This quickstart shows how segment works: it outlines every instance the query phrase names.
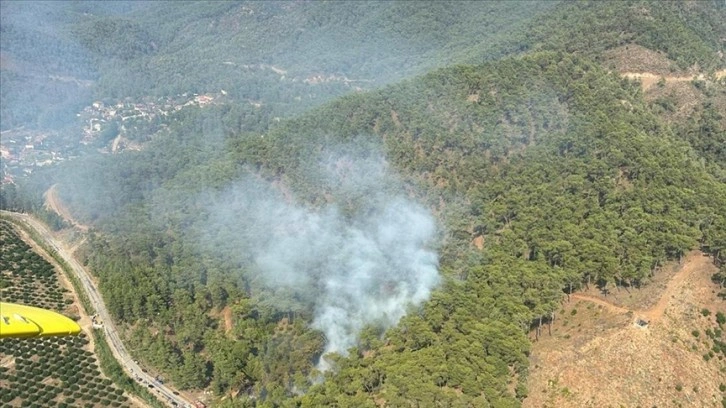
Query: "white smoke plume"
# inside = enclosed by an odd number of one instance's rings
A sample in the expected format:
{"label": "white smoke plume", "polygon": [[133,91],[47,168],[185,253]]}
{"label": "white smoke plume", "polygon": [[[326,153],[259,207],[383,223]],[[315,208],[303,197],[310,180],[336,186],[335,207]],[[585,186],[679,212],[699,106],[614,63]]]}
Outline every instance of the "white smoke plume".
{"label": "white smoke plume", "polygon": [[[437,253],[431,248],[436,232],[435,222],[428,211],[403,195],[395,176],[390,173],[383,159],[352,159],[344,157],[330,160],[321,165],[323,182],[329,193],[331,204],[315,209],[296,204],[288,193],[286,197],[277,190],[259,182],[245,182],[226,195],[224,208],[216,210],[220,225],[244,235],[242,241],[256,243],[241,249],[252,259],[266,285],[273,288],[284,288],[314,305],[313,327],[324,333],[326,340],[324,354],[335,353],[346,355],[349,348],[356,346],[360,332],[366,325],[375,325],[384,329],[395,325],[410,307],[422,304],[439,281]],[[328,369],[325,359],[321,358],[318,368],[323,371]],[[228,240],[223,245],[235,245],[233,240]]]}

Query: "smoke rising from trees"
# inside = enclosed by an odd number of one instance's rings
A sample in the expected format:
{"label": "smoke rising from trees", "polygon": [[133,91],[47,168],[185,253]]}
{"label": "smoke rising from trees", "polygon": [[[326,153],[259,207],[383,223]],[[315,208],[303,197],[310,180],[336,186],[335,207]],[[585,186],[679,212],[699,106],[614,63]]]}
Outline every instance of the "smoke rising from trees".
{"label": "smoke rising from trees", "polygon": [[[295,202],[290,193],[258,180],[246,180],[221,195],[213,209],[210,228],[220,233],[212,241],[218,248],[239,245],[239,254],[250,261],[267,287],[294,293],[294,297],[313,306],[312,327],[324,333],[326,340],[325,353],[347,354],[347,350],[357,344],[358,335],[365,326],[370,325],[384,329],[395,325],[408,309],[424,302],[439,281],[437,253],[431,248],[436,232],[435,221],[428,211],[405,196],[396,177],[388,171],[385,161],[380,158],[354,158],[337,156],[320,165],[320,178],[329,193],[329,203],[313,209]],[[329,369],[322,357],[318,369]]]}

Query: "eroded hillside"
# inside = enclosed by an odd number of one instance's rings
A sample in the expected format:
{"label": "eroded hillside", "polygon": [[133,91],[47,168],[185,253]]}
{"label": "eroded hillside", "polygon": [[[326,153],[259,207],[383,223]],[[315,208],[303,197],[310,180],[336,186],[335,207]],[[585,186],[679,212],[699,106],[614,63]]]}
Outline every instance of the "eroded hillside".
{"label": "eroded hillside", "polygon": [[719,287],[711,279],[717,269],[709,258],[699,251],[686,256],[680,265],[667,265],[649,286],[638,289],[622,290],[605,297],[595,287],[585,295],[574,296],[562,305],[558,318],[548,329],[551,335],[545,334],[533,344],[529,382],[530,393],[523,407],[679,406],[719,407],[726,396],[723,388],[726,383],[726,364],[722,348],[724,323],[719,323],[717,314],[723,317],[726,310],[723,299],[718,297]]}

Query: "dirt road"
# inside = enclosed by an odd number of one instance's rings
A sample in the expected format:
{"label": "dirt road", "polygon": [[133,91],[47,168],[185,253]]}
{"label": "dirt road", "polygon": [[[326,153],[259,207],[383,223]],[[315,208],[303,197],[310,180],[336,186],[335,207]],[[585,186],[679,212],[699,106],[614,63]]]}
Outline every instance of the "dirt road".
{"label": "dirt road", "polygon": [[[717,297],[717,285],[710,278],[717,270],[711,259],[697,250],[686,255],[680,265],[668,265],[647,285],[630,293],[624,290],[602,299],[595,290],[571,295],[572,301],[562,306],[561,318],[552,323],[551,336],[544,336],[532,346],[528,379],[529,394],[521,405],[526,408],[557,407],[568,408],[621,406],[634,407],[714,407],[720,404],[721,397],[720,384],[726,383],[726,372],[722,361],[704,359],[714,343],[704,338],[703,333],[718,327],[714,316],[702,316],[701,310],[723,310],[723,301]],[[645,327],[634,324],[637,317],[651,322]],[[697,338],[692,334],[696,331],[702,335]]]}
{"label": "dirt road", "polygon": [[[688,76],[667,76],[646,72],[625,72],[620,74],[625,78],[641,80],[643,89],[647,90],[661,80],[663,80],[667,83],[672,82],[689,82],[695,80],[703,80],[707,78],[703,74]],[[714,78],[718,80],[726,76],[726,70],[722,70],[714,73]]]}
{"label": "dirt road", "polygon": [[57,185],[55,184],[49,188],[44,195],[46,207],[56,213],[65,221],[84,232],[88,232],[88,226],[80,223],[75,219],[73,217],[57,196]]}
{"label": "dirt road", "polygon": [[174,390],[166,385],[160,383],[153,377],[143,372],[140,366],[135,362],[122,343],[117,330],[98,290],[90,275],[82,265],[76,260],[62,243],[56,240],[52,233],[41,222],[29,215],[5,211],[0,211],[4,215],[12,218],[33,230],[44,240],[48,247],[54,251],[69,265],[81,284],[97,314],[103,323],[103,330],[107,341],[115,357],[129,376],[144,386],[152,385],[156,391],[159,400],[173,406],[193,406],[192,402],[183,398]]}
{"label": "dirt road", "polygon": [[615,313],[628,313],[630,310],[621,307],[609,302],[602,299],[590,296],[584,294],[576,293],[571,295],[571,298],[587,301],[595,304],[600,305]]}
{"label": "dirt road", "polygon": [[653,307],[640,313],[645,319],[651,322],[659,320],[664,314],[669,302],[682,288],[688,277],[694,272],[706,270],[711,262],[711,259],[698,251],[694,251],[687,255],[681,268],[670,280],[658,301]]}
{"label": "dirt road", "polygon": [[636,79],[641,81],[643,89],[646,90],[648,89],[663,79],[666,83],[671,82],[686,82],[691,81],[695,79],[703,79],[702,75],[697,77],[695,76],[685,76],[681,77],[673,76],[665,76],[646,72],[638,73],[627,72],[622,74],[622,76],[631,79]]}
{"label": "dirt road", "polygon": [[[711,261],[709,257],[705,256],[700,251],[693,251],[686,256],[682,266],[674,276],[669,281],[665,289],[654,306],[646,310],[632,310],[636,317],[644,319],[651,323],[659,320],[664,314],[670,300],[681,290],[684,283],[691,274],[697,271],[706,269]],[[627,313],[632,311],[600,298],[580,293],[571,294],[572,298],[586,301],[601,305],[611,311],[617,313]]]}

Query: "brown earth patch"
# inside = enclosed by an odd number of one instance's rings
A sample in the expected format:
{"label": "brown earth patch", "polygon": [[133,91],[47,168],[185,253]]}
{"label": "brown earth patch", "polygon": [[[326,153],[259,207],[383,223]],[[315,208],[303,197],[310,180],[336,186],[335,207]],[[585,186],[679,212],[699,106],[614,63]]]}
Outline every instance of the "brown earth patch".
{"label": "brown earth patch", "polygon": [[630,44],[606,51],[603,55],[605,65],[619,72],[649,72],[658,75],[673,75],[673,73],[678,71],[674,62],[667,58],[665,54],[660,52],[654,51],[636,44]]}
{"label": "brown earth patch", "polygon": [[479,250],[482,250],[484,246],[484,237],[480,235],[479,235],[472,240],[472,244]]}
{"label": "brown earth patch", "polygon": [[[726,70],[721,70],[711,74],[679,75],[661,75],[650,72],[627,72],[621,73],[624,77],[640,81],[644,94],[645,100],[656,108],[656,112],[669,124],[682,123],[699,114],[702,104],[707,100],[712,102],[718,111],[726,111],[726,81],[722,80],[726,77]],[[721,124],[726,127],[726,115],[722,115]]]}
{"label": "brown earth patch", "polygon": [[57,184],[55,184],[49,188],[44,195],[45,197],[45,204],[46,208],[56,213],[65,221],[77,228],[83,232],[88,232],[88,226],[82,224],[75,219],[67,208],[62,202],[58,196],[57,191]]}
{"label": "brown earth patch", "polygon": [[639,310],[647,310],[653,307],[658,301],[672,279],[681,269],[681,263],[677,262],[669,262],[658,269],[642,289],[618,287],[609,286],[606,294],[594,285],[571,296],[583,295],[587,297],[596,298],[606,302],[632,311]]}
{"label": "brown earth patch", "polygon": [[402,126],[402,125],[399,119],[398,114],[395,110],[391,110],[391,118],[396,128],[401,128]]}
{"label": "brown earth patch", "polygon": [[665,84],[683,82],[690,82],[694,80],[702,80],[706,78],[703,74],[695,75],[678,76],[672,75],[660,75],[649,72],[624,72],[620,74],[626,78],[638,80],[641,82],[643,88],[646,92],[661,81]]}
{"label": "brown earth patch", "polygon": [[223,318],[225,330],[226,333],[228,333],[232,330],[233,326],[232,311],[230,307],[226,306],[222,311],[221,313]]}
{"label": "brown earth patch", "polygon": [[659,104],[665,108],[659,110],[663,118],[669,124],[682,123],[692,116],[703,102],[706,97],[690,82],[680,81],[682,82],[667,82],[662,86],[653,86],[648,88],[644,96],[646,101],[652,104]]}
{"label": "brown earth patch", "polygon": [[[609,296],[605,299],[589,294],[576,294],[559,312],[560,318],[552,324],[552,336],[544,334],[533,346],[529,379],[529,396],[524,400],[523,407],[674,407],[679,406],[720,407],[722,394],[718,388],[721,383],[726,384],[726,361],[714,358],[706,362],[702,356],[709,346],[703,337],[704,329],[714,327],[716,311],[726,311],[726,303],[716,296],[718,287],[710,279],[716,269],[709,258],[695,251],[687,256],[681,266],[676,268],[665,268],[659,280],[641,289],[633,290],[650,296],[630,297],[624,289],[617,296],[630,301],[630,306],[614,303],[616,296]],[[640,313],[652,322],[645,327],[639,327],[633,323]],[[713,313],[704,317],[700,312],[705,307]],[[701,331],[700,338],[691,333],[695,330]],[[646,297],[654,298],[658,301],[646,301]],[[636,306],[647,306],[645,311]]]}

